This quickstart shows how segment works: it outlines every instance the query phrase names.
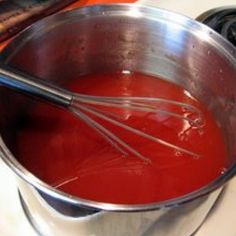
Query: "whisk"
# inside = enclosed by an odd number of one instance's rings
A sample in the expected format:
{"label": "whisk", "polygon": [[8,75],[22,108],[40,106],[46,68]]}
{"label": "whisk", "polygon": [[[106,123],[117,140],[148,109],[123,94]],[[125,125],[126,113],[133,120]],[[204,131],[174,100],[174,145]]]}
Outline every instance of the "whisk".
{"label": "whisk", "polygon": [[[126,156],[130,153],[146,162],[150,162],[149,158],[145,156],[127,143],[110,130],[93,118],[96,117],[118,127],[147,139],[171,149],[190,155],[197,159],[200,155],[196,153],[144,132],[143,131],[127,125],[115,118],[118,115],[114,112],[108,112],[105,107],[125,109],[149,113],[159,113],[174,117],[181,120],[185,120],[195,127],[200,127],[202,120],[202,115],[199,109],[189,104],[168,99],[152,97],[118,97],[98,96],[82,95],[84,94],[74,93],[60,88],[45,81],[38,79],[2,64],[0,66],[0,84],[20,92],[40,98],[47,102],[67,109],[96,131],[117,150]],[[166,110],[160,107],[160,104],[164,104],[178,107],[193,114],[192,118],[183,114]]]}

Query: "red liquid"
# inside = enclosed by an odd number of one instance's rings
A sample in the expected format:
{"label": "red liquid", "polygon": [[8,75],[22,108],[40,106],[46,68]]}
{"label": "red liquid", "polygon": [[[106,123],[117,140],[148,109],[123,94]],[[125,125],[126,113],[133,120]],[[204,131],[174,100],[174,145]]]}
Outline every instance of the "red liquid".
{"label": "red liquid", "polygon": [[[95,131],[89,127],[83,122],[68,112],[40,103],[32,110],[29,122],[20,129],[17,138],[17,144],[16,155],[22,164],[38,177],[52,186],[56,186],[63,191],[79,197],[104,202],[133,204],[154,202],[174,198],[198,189],[218,177],[226,166],[226,154],[223,140],[220,131],[210,113],[197,101],[185,91],[175,85],[153,77],[136,73],[127,74],[114,73],[110,74],[100,74],[84,76],[69,85],[72,90],[85,94],[109,96],[139,96],[162,97],[191,104],[200,109],[203,115],[204,124],[201,129],[193,128],[188,122],[164,115],[141,115],[129,110],[117,111],[121,116],[122,122],[150,134],[174,144],[192,151],[201,155],[198,159],[190,155],[178,152],[172,149],[141,138],[136,135],[98,120],[134,148],[150,159],[152,163],[148,164],[131,154],[126,158]],[[175,110],[173,106],[169,106],[168,110]]]}

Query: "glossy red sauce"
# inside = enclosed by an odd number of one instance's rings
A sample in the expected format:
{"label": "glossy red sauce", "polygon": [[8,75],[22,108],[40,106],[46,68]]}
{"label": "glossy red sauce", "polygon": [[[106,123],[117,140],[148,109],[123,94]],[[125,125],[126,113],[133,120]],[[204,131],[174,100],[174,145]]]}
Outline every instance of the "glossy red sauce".
{"label": "glossy red sauce", "polygon": [[[108,74],[97,74],[84,76],[76,80],[69,85],[71,90],[85,94],[109,96],[138,96],[161,97],[192,104],[202,111],[204,125],[200,128],[192,127],[189,123],[167,115],[139,114],[131,110],[116,111],[121,117],[122,122],[150,134],[199,154],[199,159],[194,157],[144,139],[98,119],[97,120],[129,144],[151,160],[151,164],[148,164],[131,154],[126,157],[109,144],[103,137],[69,112],[58,109],[52,106],[39,103],[33,108],[28,121],[19,131],[17,135],[17,145],[16,154],[21,163],[39,178],[51,185],[56,187],[65,192],[79,197],[103,202],[133,204],[154,202],[174,198],[191,192],[207,184],[219,176],[227,165],[225,148],[221,133],[212,116],[203,106],[186,91],[169,82],[146,75],[135,73],[128,74],[118,73],[110,73]],[[177,110],[173,106],[161,106],[170,110]]]}

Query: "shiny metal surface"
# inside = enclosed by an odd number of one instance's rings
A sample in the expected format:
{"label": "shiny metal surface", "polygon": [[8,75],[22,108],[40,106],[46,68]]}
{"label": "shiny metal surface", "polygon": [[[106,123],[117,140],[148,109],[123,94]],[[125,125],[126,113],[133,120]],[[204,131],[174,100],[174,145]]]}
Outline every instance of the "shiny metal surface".
{"label": "shiny metal surface", "polygon": [[190,236],[195,232],[206,218],[213,207],[221,192],[221,188],[207,195],[185,204],[180,207],[164,208],[152,211],[136,212],[115,212],[105,211],[95,212],[92,214],[84,214],[79,217],[73,216],[68,217],[68,215],[70,208],[67,207],[67,214],[63,214],[57,211],[54,206],[48,205],[44,198],[41,197],[36,194],[32,195],[35,190],[29,185],[23,181],[19,181],[22,196],[21,200],[26,214],[29,220],[32,225],[40,235],[51,236],[55,235],[60,236],[70,235],[71,236],[89,236],[93,235],[100,236],[160,236]]}
{"label": "shiny metal surface", "polygon": [[60,106],[64,107],[68,107],[71,103],[73,95],[65,90],[63,90],[51,84],[46,82],[39,79],[37,79],[27,74],[20,73],[20,71],[13,70],[12,68],[9,68],[4,65],[0,65],[0,84],[1,84],[9,88],[25,94],[40,98],[49,103]]}
{"label": "shiny metal surface", "polygon": [[[74,197],[54,189],[41,181],[26,170],[17,160],[14,156],[14,137],[15,119],[28,111],[33,103],[29,100],[5,90],[1,93],[0,108],[7,119],[3,118],[0,123],[0,130],[2,135],[1,146],[1,156],[10,168],[22,179],[44,194],[44,198],[57,203],[57,210],[62,212],[66,208],[73,208],[73,216],[81,208],[114,211],[140,211],[158,209],[169,207],[178,206],[202,196],[221,186],[235,174],[236,148],[236,115],[236,85],[235,81],[236,67],[235,55],[236,51],[229,43],[207,27],[183,16],[163,10],[132,5],[105,5],[88,7],[55,15],[39,22],[26,30],[10,43],[0,56],[3,61],[31,74],[63,85],[67,81],[75,79],[79,75],[101,71],[128,70],[162,76],[168,80],[180,85],[191,93],[208,107],[214,116],[222,131],[227,144],[229,168],[222,176],[203,188],[184,196],[174,199],[142,205],[125,205],[102,203]],[[38,192],[34,190],[33,195]]]}

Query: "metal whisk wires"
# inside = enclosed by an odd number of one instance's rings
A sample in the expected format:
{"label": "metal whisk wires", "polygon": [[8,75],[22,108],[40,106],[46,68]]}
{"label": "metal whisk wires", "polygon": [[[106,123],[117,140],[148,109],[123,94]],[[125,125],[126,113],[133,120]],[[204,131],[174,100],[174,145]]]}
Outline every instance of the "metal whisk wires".
{"label": "metal whisk wires", "polygon": [[[140,153],[115,134],[93,118],[91,117],[96,117],[125,130],[159,144],[183,153],[190,155],[195,158],[197,158],[201,155],[171,143],[167,141],[151,135],[133,127],[127,125],[114,118],[118,115],[103,108],[105,107],[118,108],[157,114],[163,114],[174,117],[183,121],[186,121],[197,128],[201,126],[203,119],[201,112],[195,107],[189,104],[176,101],[170,99],[146,97],[116,97],[96,96],[92,96],[80,94],[75,94],[45,81],[38,79],[2,64],[0,64],[0,84],[17,91],[29,95],[42,99],[47,102],[54,105],[65,108],[70,111],[99,133],[101,135],[115,148],[123,154],[127,155],[130,153],[147,162],[150,162],[150,159]],[[161,104],[169,105],[178,107],[186,111],[181,114],[167,110],[162,108]],[[187,110],[188,113],[195,114],[192,116],[185,116]]]}
{"label": "metal whisk wires", "polygon": [[[158,113],[163,114],[174,117],[178,119],[187,121],[193,126],[197,128],[201,126],[202,122],[202,115],[200,111],[195,107],[189,104],[175,101],[170,99],[146,97],[113,97],[93,96],[78,94],[74,94],[71,105],[69,109],[82,120],[91,127],[95,130],[107,140],[111,145],[122,153],[126,156],[131,153],[146,162],[150,162],[149,158],[144,156],[111,131],[89,116],[88,114],[92,115],[108,122],[132,133],[140,136],[149,140],[165,146],[180,152],[185,153],[194,157],[194,158],[198,158],[200,155],[184,148],[180,147],[154,136],[148,134],[140,130],[127,125],[113,118],[117,116],[116,114],[111,112],[107,112],[102,109],[105,107],[112,107],[124,109],[128,109],[138,111],[149,113]],[[195,115],[192,118],[184,115],[166,110],[157,106],[161,104],[171,105],[179,107],[183,110],[190,112]]]}

